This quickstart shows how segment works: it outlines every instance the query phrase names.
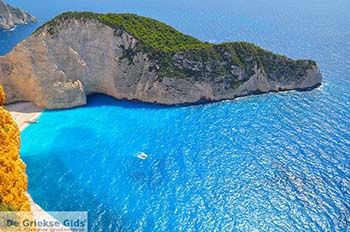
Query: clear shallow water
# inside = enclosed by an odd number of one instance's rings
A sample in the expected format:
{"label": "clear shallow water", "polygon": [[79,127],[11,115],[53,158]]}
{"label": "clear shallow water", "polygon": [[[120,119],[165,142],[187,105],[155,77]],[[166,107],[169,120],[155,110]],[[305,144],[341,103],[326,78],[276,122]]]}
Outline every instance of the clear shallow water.
{"label": "clear shallow water", "polygon": [[[350,231],[350,63],[348,59],[350,55],[350,5],[347,1],[311,0],[306,3],[302,1],[199,1],[195,0],[167,3],[163,1],[118,1],[106,0],[93,3],[85,0],[69,1],[27,1],[11,0],[10,2],[29,10],[43,21],[64,10],[83,10],[133,12],[160,19],[185,32],[207,41],[246,40],[295,58],[313,58],[320,64],[324,77],[324,85],[319,89],[309,92],[296,92],[262,95],[208,105],[171,108],[117,101],[105,96],[98,95],[90,97],[88,106],[73,110],[44,112],[39,124],[31,126],[22,133],[22,157],[28,166],[29,190],[35,201],[47,210],[89,210],[92,231],[163,231],[271,231]],[[23,26],[12,32],[0,32],[0,54],[4,54],[13,46],[32,32],[40,24]],[[140,150],[150,155],[144,162],[135,156]]]}

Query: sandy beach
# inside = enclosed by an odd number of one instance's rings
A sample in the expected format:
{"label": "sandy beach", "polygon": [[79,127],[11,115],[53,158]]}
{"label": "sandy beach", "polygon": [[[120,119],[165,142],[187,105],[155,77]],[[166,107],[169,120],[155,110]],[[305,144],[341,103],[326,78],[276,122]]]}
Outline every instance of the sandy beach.
{"label": "sandy beach", "polygon": [[28,122],[36,120],[41,114],[43,110],[32,103],[28,102],[21,102],[17,103],[6,105],[7,110],[10,112],[13,118],[19,127],[21,131],[25,129],[29,124]]}

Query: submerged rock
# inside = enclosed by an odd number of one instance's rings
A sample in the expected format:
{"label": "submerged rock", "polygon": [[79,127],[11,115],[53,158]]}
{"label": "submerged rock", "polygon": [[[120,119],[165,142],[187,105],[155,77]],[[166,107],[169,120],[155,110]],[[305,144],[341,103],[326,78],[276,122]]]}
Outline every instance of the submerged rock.
{"label": "submerged rock", "polygon": [[24,24],[33,22],[37,21],[35,20],[37,19],[30,14],[20,9],[16,8],[13,7],[6,3],[2,0],[0,0],[0,30],[7,30],[11,29],[15,27],[15,25]]}
{"label": "submerged rock", "polygon": [[206,43],[181,33],[167,25],[155,20],[131,14],[102,14],[69,12],[61,15],[39,28],[31,37],[21,43],[4,57],[0,57],[0,83],[4,85],[7,96],[7,102],[24,101],[31,101],[41,107],[52,109],[73,107],[86,104],[86,96],[93,93],[103,93],[117,98],[170,105],[215,101],[259,93],[289,90],[307,90],[320,85],[322,76],[316,62],[309,60],[293,60],[283,56],[274,54],[250,43],[240,42],[217,44]]}

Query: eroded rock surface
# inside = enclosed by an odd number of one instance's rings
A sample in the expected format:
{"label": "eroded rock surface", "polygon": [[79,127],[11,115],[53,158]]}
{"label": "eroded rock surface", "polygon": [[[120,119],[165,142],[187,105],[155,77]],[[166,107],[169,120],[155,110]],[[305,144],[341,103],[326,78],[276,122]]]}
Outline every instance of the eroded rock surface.
{"label": "eroded rock surface", "polygon": [[[4,86],[7,97],[7,103],[18,101],[31,101],[41,107],[50,109],[74,107],[86,104],[86,96],[93,93],[103,93],[117,98],[169,105],[195,103],[203,101],[215,101],[234,98],[257,93],[286,90],[306,90],[320,85],[322,76],[318,67],[315,62],[307,60],[294,60],[268,52],[254,45],[246,43],[229,43],[212,46],[218,58],[208,57],[202,52],[183,51],[157,54],[145,48],[146,46],[122,27],[114,27],[92,18],[64,17],[56,20],[54,26],[48,23],[16,47],[6,57],[0,57],[0,83]],[[171,70],[166,72],[162,71],[164,64],[164,55],[175,71]],[[235,61],[234,56],[239,57],[240,61]],[[243,55],[238,52],[242,50]]]}

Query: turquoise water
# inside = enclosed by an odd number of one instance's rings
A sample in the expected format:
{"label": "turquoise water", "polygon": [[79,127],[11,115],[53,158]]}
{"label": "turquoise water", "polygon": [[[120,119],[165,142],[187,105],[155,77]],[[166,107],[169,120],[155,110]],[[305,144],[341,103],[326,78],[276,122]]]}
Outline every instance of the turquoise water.
{"label": "turquoise water", "polygon": [[[96,95],[89,97],[89,104],[83,108],[61,111],[48,111],[41,116],[40,123],[29,127],[22,134],[22,144],[21,155],[26,163],[29,180],[29,192],[37,203],[47,210],[89,210],[91,231],[350,231],[350,70],[350,16],[350,3],[341,0],[279,1],[275,0],[239,1],[215,1],[182,0],[169,3],[160,0],[136,1],[121,1],[103,0],[94,3],[86,0],[68,1],[26,1],[12,0],[10,2],[29,10],[42,20],[39,24],[23,26],[12,32],[0,32],[0,53],[4,54],[18,42],[27,36],[43,21],[64,10],[73,9],[125,12],[133,12],[160,19],[185,32],[207,41],[245,40],[253,42],[271,50],[296,58],[313,58],[320,64],[324,77],[323,87],[309,92],[293,92],[261,95],[207,105],[184,107],[165,107],[114,100],[108,96]],[[139,152],[148,153],[148,159],[142,160],[136,157]]]}

